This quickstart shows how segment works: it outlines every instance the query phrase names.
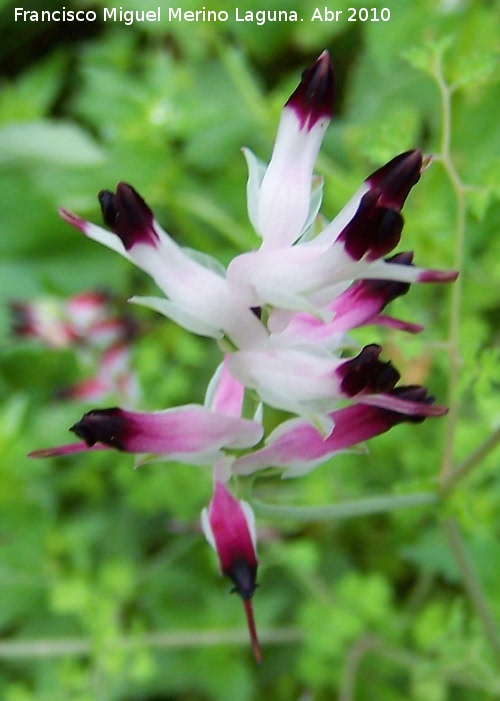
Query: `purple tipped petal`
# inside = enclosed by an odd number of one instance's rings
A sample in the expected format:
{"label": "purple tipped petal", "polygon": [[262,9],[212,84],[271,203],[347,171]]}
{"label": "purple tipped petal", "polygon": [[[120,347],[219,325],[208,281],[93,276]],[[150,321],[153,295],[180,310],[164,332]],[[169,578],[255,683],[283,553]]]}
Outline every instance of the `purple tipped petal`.
{"label": "purple tipped petal", "polygon": [[237,500],[222,482],[216,480],[214,493],[208,509],[202,513],[202,524],[207,538],[216,551],[218,556],[221,572],[233,580],[237,592],[245,599],[251,598],[256,587],[257,561],[255,546],[255,537],[253,515],[246,504]]}
{"label": "purple tipped petal", "polygon": [[[345,331],[361,325],[372,323],[381,323],[379,313],[392,301],[398,297],[406,294],[410,288],[410,283],[389,280],[371,279],[363,279],[355,282],[344,292],[337,297],[328,308],[336,314],[331,326],[337,331]],[[385,261],[388,263],[404,265],[412,265],[413,252],[404,252],[396,255]]]}
{"label": "purple tipped petal", "polygon": [[369,191],[362,197],[357,210],[353,217],[337,238],[337,242],[342,242],[349,256],[357,262],[366,256],[368,261],[375,260],[385,255],[395,248],[399,242],[403,225],[403,219],[399,211],[382,206],[378,202],[378,194],[374,191]]}
{"label": "purple tipped petal", "polygon": [[445,415],[448,411],[447,407],[433,404],[434,398],[426,396],[420,396],[422,390],[426,392],[426,389],[417,386],[396,388],[393,392],[369,395],[364,395],[359,398],[359,402],[365,405],[369,405],[407,416],[405,420],[415,422],[421,422],[427,417],[437,417]]}
{"label": "purple tipped petal", "polygon": [[120,182],[117,187],[116,194],[104,189],[98,195],[101,206],[104,221],[121,240],[127,251],[131,249],[137,243],[148,244],[156,248],[159,238],[154,226],[154,218],[152,212],[144,200],[130,185]]}
{"label": "purple tipped petal", "polygon": [[370,175],[366,182],[378,195],[378,206],[399,210],[403,207],[405,201],[411,189],[420,179],[423,163],[421,150],[411,150],[397,156]]}
{"label": "purple tipped petal", "polygon": [[336,371],[341,380],[340,387],[345,396],[352,397],[361,393],[371,393],[388,392],[394,388],[400,376],[390,361],[384,363],[378,359],[382,349],[376,343],[364,347],[358,356],[344,362]]}
{"label": "purple tipped petal", "polygon": [[432,406],[433,398],[427,396],[426,388],[418,386],[403,386],[392,390],[386,395],[377,395],[385,398],[392,408],[363,404],[355,404],[336,410],[329,415],[335,425],[332,433],[326,438],[312,425],[300,419],[293,419],[282,424],[269,437],[264,448],[238,458],[233,465],[233,471],[237,474],[248,474],[270,467],[287,468],[285,476],[289,477],[302,475],[311,470],[333,455],[352,446],[386,432],[399,423],[406,422],[418,423],[431,416],[439,416],[447,411],[444,407]]}
{"label": "purple tipped petal", "polygon": [[236,499],[228,490],[224,483],[216,480],[213,497],[208,508],[203,510],[201,518],[202,527],[208,541],[217,553],[221,572],[235,583],[232,591],[237,592],[243,599],[253,653],[257,662],[261,663],[261,654],[256,631],[251,602],[257,584],[256,582],[258,562],[256,554],[256,544],[254,520],[254,515],[249,505]]}
{"label": "purple tipped petal", "polygon": [[316,189],[315,196],[311,197],[314,164],[332,113],[333,91],[333,73],[328,53],[324,52],[312,67],[305,71],[303,80],[283,108],[271,159],[267,170],[263,169],[250,151],[244,150],[249,168],[248,195],[248,206],[250,218],[265,247],[291,246],[310,225],[318,210],[321,197],[321,188]]}
{"label": "purple tipped petal", "polygon": [[249,448],[262,438],[262,426],[256,422],[214,412],[197,405],[188,405],[153,413],[142,413],[123,410],[115,407],[107,409],[98,409],[88,412],[70,429],[85,442],[35,452],[34,457],[46,457],[50,455],[59,455],[91,449],[104,449],[103,446],[132,453],[143,453],[164,456],[170,459],[203,465],[212,462],[217,458],[222,448]]}
{"label": "purple tipped petal", "polygon": [[325,408],[330,411],[342,395],[339,386],[343,376],[341,367],[344,362],[326,353],[319,353],[303,348],[288,347],[284,344],[275,350],[271,348],[254,351],[238,351],[229,355],[229,371],[247,387],[255,390],[263,402],[275,408],[305,416],[319,411],[323,415]]}
{"label": "purple tipped petal", "polygon": [[333,112],[334,90],[334,83],[333,70],[328,51],[324,50],[314,64],[304,70],[300,84],[290,97],[285,106],[294,110],[300,122],[301,129],[311,130],[317,122],[324,118],[330,120]]}
{"label": "purple tipped petal", "polygon": [[151,413],[132,412],[114,408],[90,411],[71,429],[91,447],[96,443],[103,443],[117,449],[135,453],[180,454],[195,454],[219,449],[223,447],[248,447],[261,439],[262,427],[255,422],[225,415],[194,405],[187,406]]}

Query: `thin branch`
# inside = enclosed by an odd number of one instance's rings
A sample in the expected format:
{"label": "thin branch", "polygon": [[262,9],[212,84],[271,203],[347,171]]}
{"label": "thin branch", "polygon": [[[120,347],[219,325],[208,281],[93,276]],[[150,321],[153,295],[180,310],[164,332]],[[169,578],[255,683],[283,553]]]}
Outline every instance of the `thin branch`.
{"label": "thin branch", "polygon": [[455,518],[450,518],[444,522],[444,527],[448,540],[450,548],[462,577],[464,587],[477,614],[483,625],[487,639],[498,663],[500,663],[500,638],[496,622],[493,616],[481,585],[465,547],[458,523]]}
{"label": "thin branch", "polygon": [[442,482],[440,492],[442,496],[446,496],[455,488],[456,484],[472,472],[472,470],[482,462],[486,456],[496,448],[500,442],[500,427],[498,427],[490,436],[446,477]]}
{"label": "thin branch", "polygon": [[369,635],[365,635],[356,641],[347,652],[338,697],[338,701],[354,701],[357,677],[360,664],[366,653],[378,647],[379,641]]}
{"label": "thin branch", "polygon": [[344,519],[379,513],[383,513],[406,508],[434,505],[439,501],[439,497],[434,493],[430,492],[423,492],[419,493],[394,495],[384,495],[328,505],[311,507],[297,507],[285,505],[268,504],[258,500],[252,500],[252,505],[257,515],[267,518],[290,519],[307,522],[321,521],[335,519]]}
{"label": "thin branch", "polygon": [[[454,268],[462,272],[464,255],[466,227],[466,210],[465,193],[467,189],[456,170],[451,151],[452,135],[452,102],[453,88],[447,84],[443,73],[442,58],[438,57],[436,61],[436,70],[434,75],[441,97],[442,117],[441,151],[438,157],[450,181],[456,201],[456,238]],[[441,485],[449,478],[453,468],[453,460],[459,408],[458,401],[458,382],[461,363],[459,348],[460,321],[463,290],[463,276],[459,275],[452,288],[452,295],[450,315],[450,325],[448,337],[448,348],[450,375],[448,399],[449,410],[442,465],[440,470],[439,481]]]}
{"label": "thin branch", "polygon": [[[128,636],[110,642],[110,646],[123,650],[131,650],[143,647],[163,649],[184,649],[189,648],[212,647],[223,645],[248,645],[248,632],[236,630],[234,631],[179,631],[152,633],[140,636]],[[71,656],[83,656],[91,654],[94,648],[91,640],[82,638],[62,639],[14,640],[0,642],[0,659],[49,658]],[[291,628],[278,628],[261,632],[259,636],[260,640],[264,645],[290,644],[297,644],[303,640],[303,634],[297,629]]]}

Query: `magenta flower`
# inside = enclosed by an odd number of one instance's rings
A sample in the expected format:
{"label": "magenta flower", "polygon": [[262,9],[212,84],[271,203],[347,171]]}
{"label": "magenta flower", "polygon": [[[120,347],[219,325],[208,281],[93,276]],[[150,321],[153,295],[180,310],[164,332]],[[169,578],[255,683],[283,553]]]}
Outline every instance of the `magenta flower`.
{"label": "magenta flower", "polygon": [[[204,533],[217,554],[221,572],[230,578],[243,600],[255,659],[261,660],[251,602],[256,585],[257,564],[254,516],[249,505],[234,498],[226,485],[233,475],[247,475],[270,468],[279,468],[287,478],[303,475],[337,454],[381,434],[402,422],[416,423],[446,414],[447,408],[434,404],[425,387],[399,385],[399,373],[376,342],[360,347],[349,333],[360,326],[385,326],[411,333],[422,331],[422,326],[392,317],[384,311],[393,300],[408,293],[411,283],[452,282],[458,273],[418,267],[413,261],[413,252],[396,252],[403,232],[403,205],[430,162],[417,148],[399,154],[368,176],[338,215],[325,226],[320,216],[323,180],[314,175],[315,162],[333,111],[334,80],[329,55],[325,50],[304,73],[298,86],[284,105],[270,162],[266,166],[249,149],[243,149],[248,164],[247,201],[249,218],[262,243],[259,249],[235,256],[226,269],[209,256],[181,248],[158,224],[151,209],[131,185],[119,183],[115,191],[103,190],[98,194],[106,230],[61,208],[60,215],[82,233],[125,257],[152,277],[164,297],[134,298],[130,301],[150,307],[191,332],[215,339],[224,355],[207,388],[204,405],[192,404],[151,413],[112,408],[88,411],[71,429],[81,441],[34,452],[35,458],[112,448],[150,458],[210,466],[213,470],[214,494],[201,519]],[[277,427],[266,433],[265,405],[286,413]]]}
{"label": "magenta flower", "polygon": [[444,415],[447,411],[446,407],[434,405],[432,396],[428,398],[426,388],[415,386],[400,386],[378,396],[364,395],[358,403],[335,410],[329,416],[334,430],[326,437],[310,423],[299,418],[288,420],[279,425],[267,438],[264,447],[242,456],[235,460],[232,468],[235,473],[245,475],[272,467],[283,469],[283,478],[297,477],[306,474],[334,455],[387,431],[400,422],[421,422],[427,417]]}
{"label": "magenta flower", "polygon": [[223,448],[240,449],[250,447],[258,443],[262,435],[262,426],[257,422],[216,412],[199,405],[187,405],[151,413],[134,412],[118,408],[96,409],[86,413],[71,429],[83,441],[66,445],[31,452],[31,457],[44,457],[69,454],[90,450],[104,450],[112,448],[122,451],[197,465],[213,464],[220,456]]}
{"label": "magenta flower", "polygon": [[201,521],[203,530],[209,543],[217,553],[221,573],[230,578],[235,586],[231,591],[239,593],[243,601],[255,660],[260,664],[262,660],[253,614],[251,602],[256,586],[257,567],[255,521],[252,509],[246,502],[237,500],[228,490],[223,482],[216,479],[213,496],[208,509],[202,510]]}

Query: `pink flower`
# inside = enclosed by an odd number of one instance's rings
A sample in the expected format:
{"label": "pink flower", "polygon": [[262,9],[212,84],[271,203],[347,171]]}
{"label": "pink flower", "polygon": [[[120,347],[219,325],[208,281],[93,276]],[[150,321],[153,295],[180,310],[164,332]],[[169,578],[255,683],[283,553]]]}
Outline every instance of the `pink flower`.
{"label": "pink flower", "polygon": [[402,422],[418,423],[431,416],[440,416],[447,413],[446,407],[434,405],[432,397],[428,397],[425,387],[409,386],[400,386],[376,397],[369,395],[361,396],[358,403],[335,410],[329,415],[333,428],[330,434],[326,437],[309,422],[299,418],[288,420],[279,425],[267,438],[264,447],[237,458],[233,465],[233,472],[243,475],[251,474],[259,470],[275,467],[283,469],[283,477],[288,478],[302,476],[323,463],[332,456],[353,446],[383,433]]}
{"label": "pink flower", "polygon": [[97,409],[88,412],[71,429],[83,442],[34,451],[31,457],[44,457],[69,454],[93,449],[104,450],[112,448],[130,453],[152,455],[164,460],[184,462],[197,465],[211,465],[220,456],[223,448],[247,448],[256,444],[262,436],[262,426],[257,422],[216,412],[199,405],[193,404],[151,413],[127,411],[119,408]]}
{"label": "pink flower", "polygon": [[[302,75],[301,81],[283,107],[270,163],[266,166],[248,149],[243,150],[248,164],[247,202],[250,221],[261,240],[261,248],[235,256],[226,269],[209,256],[181,248],[160,226],[146,202],[131,185],[120,182],[115,191],[103,190],[98,195],[107,231],[61,208],[61,217],[88,237],[119,253],[151,276],[165,297],[134,298],[130,301],[150,307],[191,332],[215,339],[224,355],[206,391],[205,405],[192,404],[149,413],[113,408],[90,410],[71,429],[82,441],[31,453],[35,458],[86,451],[115,449],[150,457],[213,467],[214,496],[200,517],[205,535],[217,554],[221,572],[231,579],[244,604],[254,657],[261,660],[251,601],[256,587],[257,563],[254,517],[250,505],[233,497],[226,485],[232,474],[245,475],[271,467],[282,469],[284,478],[303,475],[340,452],[383,433],[402,422],[418,422],[445,414],[447,408],[434,404],[425,387],[399,385],[400,374],[389,360],[382,360],[382,347],[373,342],[360,349],[348,332],[361,326],[382,325],[412,333],[423,330],[421,326],[385,314],[386,305],[409,291],[411,283],[452,282],[458,273],[415,266],[412,252],[397,252],[404,225],[402,207],[430,161],[417,148],[403,152],[369,175],[336,217],[326,225],[319,215],[323,181],[314,175],[315,162],[333,111],[334,79],[327,50]],[[104,322],[88,324],[93,312],[93,301],[82,299],[76,310],[82,328],[101,337],[112,331]],[[98,391],[115,370],[120,376],[120,358],[110,357],[92,385],[79,387],[80,394]],[[261,419],[264,404],[290,414],[266,437]],[[49,335],[54,345],[66,342],[64,327]],[[31,315],[23,314],[27,331],[37,327]]]}
{"label": "pink flower", "polygon": [[256,586],[257,566],[255,520],[252,509],[246,502],[237,500],[229,491],[223,482],[216,479],[213,496],[208,509],[203,510],[201,516],[202,527],[208,542],[217,553],[221,573],[230,578],[234,585],[233,592],[237,592],[243,600],[255,661],[260,664],[262,659],[256,631],[251,602]]}

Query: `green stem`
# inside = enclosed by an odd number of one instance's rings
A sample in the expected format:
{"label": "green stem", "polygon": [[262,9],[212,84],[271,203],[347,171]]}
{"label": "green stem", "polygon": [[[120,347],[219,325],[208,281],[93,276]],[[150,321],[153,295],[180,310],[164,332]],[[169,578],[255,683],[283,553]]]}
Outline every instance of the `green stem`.
{"label": "green stem", "polygon": [[440,500],[436,494],[429,492],[397,495],[384,495],[324,506],[310,507],[297,507],[264,503],[258,500],[252,500],[252,505],[257,515],[265,518],[278,519],[291,519],[303,522],[322,521],[333,519],[344,519],[414,507],[434,505]]}
{"label": "green stem", "polygon": [[[438,157],[450,181],[456,201],[456,238],[454,264],[456,270],[462,271],[463,266],[466,226],[466,210],[465,195],[466,189],[455,167],[451,151],[452,133],[452,102],[453,88],[447,84],[443,71],[441,58],[436,59],[436,71],[434,76],[440,92],[442,109],[442,127],[441,150]],[[461,274],[452,287],[452,295],[450,315],[450,325],[448,337],[448,348],[450,375],[448,400],[449,410],[442,464],[439,476],[441,486],[449,479],[453,469],[454,449],[458,418],[459,407],[458,398],[458,384],[461,362],[459,348],[460,318],[463,290],[463,276]]]}
{"label": "green stem", "polygon": [[[131,650],[145,647],[163,649],[179,649],[209,647],[224,645],[248,645],[248,634],[246,630],[222,631],[173,631],[166,633],[153,633],[142,636],[124,637],[112,642],[112,647],[123,650]],[[89,639],[79,638],[59,639],[17,640],[0,642],[0,659],[50,658],[59,657],[88,655],[95,651],[95,647]],[[294,628],[288,627],[268,630],[260,633],[259,638],[263,644],[296,644],[302,641],[303,637],[302,633]]]}
{"label": "green stem", "polygon": [[475,450],[463,461],[459,464],[457,468],[450,472],[447,476],[441,483],[440,493],[442,497],[446,496],[454,489],[458,482],[471,473],[473,469],[483,461],[485,457],[497,447],[500,442],[500,426]]}
{"label": "green stem", "polygon": [[465,547],[458,523],[455,518],[451,518],[444,522],[444,528],[448,539],[449,545],[462,577],[464,587],[475,610],[477,615],[482,623],[488,640],[498,664],[500,664],[500,638],[496,623],[494,619],[483,591],[481,583],[477,576],[471,561]]}

